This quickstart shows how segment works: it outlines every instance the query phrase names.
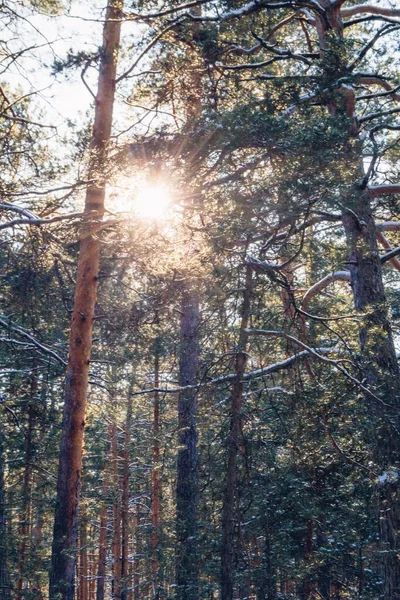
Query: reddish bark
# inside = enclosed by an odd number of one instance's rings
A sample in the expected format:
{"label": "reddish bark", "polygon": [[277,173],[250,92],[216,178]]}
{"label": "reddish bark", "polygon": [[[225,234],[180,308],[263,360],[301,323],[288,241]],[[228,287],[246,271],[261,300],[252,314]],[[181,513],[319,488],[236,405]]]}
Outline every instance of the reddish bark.
{"label": "reddish bark", "polygon": [[103,39],[93,133],[90,148],[90,160],[87,179],[94,181],[88,186],[86,194],[84,226],[81,234],[76,287],[70,336],[69,357],[66,379],[63,424],[61,440],[53,540],[49,595],[50,600],[73,600],[77,537],[77,519],[82,461],[83,439],[93,325],[97,288],[100,252],[99,223],[104,213],[105,181],[105,168],[108,142],[111,134],[117,60],[121,23],[119,19],[122,4],[120,0],[109,0],[103,31]]}

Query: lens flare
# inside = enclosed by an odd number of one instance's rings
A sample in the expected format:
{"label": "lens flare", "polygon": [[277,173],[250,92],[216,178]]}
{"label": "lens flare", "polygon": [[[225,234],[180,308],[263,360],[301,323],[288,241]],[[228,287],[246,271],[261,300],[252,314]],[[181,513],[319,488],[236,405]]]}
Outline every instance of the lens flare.
{"label": "lens flare", "polygon": [[170,191],[164,184],[146,184],[138,190],[133,206],[134,210],[138,217],[146,219],[161,219],[166,217],[172,200]]}

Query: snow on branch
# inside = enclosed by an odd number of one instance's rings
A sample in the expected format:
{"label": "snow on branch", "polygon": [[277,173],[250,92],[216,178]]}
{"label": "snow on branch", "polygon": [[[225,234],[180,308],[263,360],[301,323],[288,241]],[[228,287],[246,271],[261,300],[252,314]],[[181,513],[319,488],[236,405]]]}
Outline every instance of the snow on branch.
{"label": "snow on branch", "polygon": [[[355,377],[344,367],[342,365],[343,360],[334,360],[321,354],[318,349],[313,348],[291,335],[283,331],[275,330],[248,329],[244,331],[249,335],[255,335],[275,337],[282,337],[307,350],[310,355],[325,363],[330,364],[340,372],[348,379],[368,395],[381,404],[385,406],[389,406],[382,399],[377,396],[359,380]],[[335,348],[331,348],[331,353]]]}
{"label": "snow on branch", "polygon": [[334,272],[326,276],[311,286],[305,294],[302,300],[301,305],[302,310],[307,310],[309,304],[312,299],[320,292],[333,282],[338,281],[342,281],[351,282],[351,276],[349,271],[337,271],[339,272]]}
{"label": "snow on branch", "polygon": [[73,220],[82,218],[84,215],[84,213],[71,213],[69,214],[56,216],[48,219],[44,218],[44,219],[36,217],[32,218],[22,218],[0,223],[0,230],[20,225],[32,225],[37,226],[54,223],[66,220]]}
{"label": "snow on branch", "polygon": [[[287,358],[262,368],[254,370],[243,375],[243,380],[247,381],[261,377],[267,376],[289,367],[296,363],[298,361],[310,356],[310,352],[308,350],[304,350]],[[199,389],[223,383],[234,381],[237,376],[236,373],[233,373],[222,376],[194,385],[183,386],[172,388],[152,388],[140,390],[132,393],[132,396],[140,395],[158,392],[159,393],[178,393],[192,389]],[[334,348],[321,347],[312,350],[316,353],[316,356],[320,356],[332,352]]]}
{"label": "snow on branch", "polygon": [[0,319],[0,326],[10,331],[10,330],[16,333],[22,337],[28,340],[36,347],[47,355],[53,357],[60,365],[66,366],[67,362],[48,346],[40,342],[32,335],[21,328],[10,324],[2,319]]}
{"label": "snow on branch", "polygon": [[341,13],[342,17],[349,17],[361,14],[371,14],[375,15],[392,17],[396,17],[400,16],[400,9],[391,8],[387,8],[380,6],[368,4],[362,4],[351,7],[341,9]]}

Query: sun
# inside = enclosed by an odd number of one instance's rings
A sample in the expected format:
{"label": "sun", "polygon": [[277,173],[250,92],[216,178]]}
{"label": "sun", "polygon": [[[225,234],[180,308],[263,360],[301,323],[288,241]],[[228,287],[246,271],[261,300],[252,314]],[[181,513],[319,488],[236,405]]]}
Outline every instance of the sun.
{"label": "sun", "polygon": [[138,189],[138,191],[133,201],[133,209],[137,216],[144,219],[149,219],[153,220],[158,219],[162,219],[166,217],[172,201],[171,192],[165,184],[159,183],[146,183]]}

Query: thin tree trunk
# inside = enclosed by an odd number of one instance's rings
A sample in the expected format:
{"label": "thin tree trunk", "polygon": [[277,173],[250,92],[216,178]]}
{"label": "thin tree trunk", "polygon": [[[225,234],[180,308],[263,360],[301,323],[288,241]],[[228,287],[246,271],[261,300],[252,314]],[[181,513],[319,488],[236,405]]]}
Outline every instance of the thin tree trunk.
{"label": "thin tree trunk", "polygon": [[112,440],[115,433],[113,421],[108,427],[107,434],[107,438],[110,444],[108,459],[105,460],[103,472],[102,499],[100,509],[100,520],[99,543],[98,556],[97,573],[96,600],[104,600],[105,590],[106,565],[107,549],[107,517],[108,495],[109,490],[108,463],[111,462],[112,452]]}
{"label": "thin tree trunk", "polygon": [[22,496],[22,517],[19,528],[20,541],[19,554],[19,579],[17,585],[17,590],[21,593],[27,575],[26,570],[27,546],[30,533],[31,507],[31,486],[32,470],[31,466],[32,458],[32,450],[34,423],[35,420],[34,411],[35,396],[37,392],[37,380],[36,375],[32,372],[30,386],[30,397],[28,409],[28,426],[26,431],[25,444],[24,469]]}
{"label": "thin tree trunk", "polygon": [[11,596],[7,560],[7,533],[6,514],[5,499],[4,476],[4,465],[3,442],[3,430],[1,420],[0,422],[0,598],[3,600],[10,600]]}
{"label": "thin tree trunk", "polygon": [[222,511],[222,535],[221,558],[221,600],[232,600],[234,589],[234,541],[235,519],[235,501],[237,494],[237,458],[239,449],[241,430],[241,411],[243,403],[243,376],[246,364],[246,356],[247,336],[245,331],[248,327],[250,317],[252,286],[252,272],[251,267],[247,265],[239,338],[236,356],[235,373],[236,377],[233,385],[231,410],[230,429],[228,437],[228,454],[225,492]]}
{"label": "thin tree trunk", "polygon": [[[141,504],[137,503],[135,509],[134,525],[135,537],[135,558],[134,567],[133,588],[134,586],[133,596],[134,600],[140,600],[141,594],[141,581],[140,574],[141,562],[140,558],[141,552],[140,527],[141,522],[140,513],[140,505]],[[139,489],[137,493],[139,497]]]}
{"label": "thin tree trunk", "polygon": [[[89,571],[88,592],[88,596],[89,600],[95,600],[96,592],[96,557],[95,552],[93,547],[88,555],[89,565]],[[91,540],[95,539],[94,533],[94,529],[92,526],[91,531]]]}
{"label": "thin tree trunk", "polygon": [[[198,459],[196,419],[197,405],[197,390],[186,390],[180,393],[178,401],[178,414],[179,446],[177,468],[177,566],[176,570],[177,582],[177,600],[197,600],[198,596],[197,518],[198,486]],[[184,282],[181,307],[180,338],[180,356],[179,381],[181,386],[192,385],[196,383],[199,355],[199,302],[198,293],[195,288],[196,282],[192,283]]]}
{"label": "thin tree trunk", "polygon": [[77,519],[82,461],[83,438],[89,369],[100,254],[99,223],[104,213],[105,181],[104,171],[108,144],[111,133],[118,49],[121,29],[120,12],[122,5],[121,0],[108,0],[108,4],[103,33],[103,43],[95,111],[95,119],[92,139],[88,179],[95,181],[88,186],[86,194],[84,229],[81,236],[76,287],[69,346],[69,359],[66,378],[63,427],[61,439],[51,565],[49,600],[73,600],[77,537]]}
{"label": "thin tree trunk", "polygon": [[[159,392],[155,392],[153,406],[153,452],[152,475],[152,491],[151,496],[152,518],[152,535],[151,539],[152,553],[152,566],[151,564],[153,596],[157,598],[159,585],[159,536],[161,496],[160,465],[160,397]],[[160,350],[159,352],[160,340],[158,336],[155,341],[154,362],[154,386],[157,390],[159,386]]]}
{"label": "thin tree trunk", "polygon": [[78,600],[88,600],[88,566],[87,537],[87,522],[86,511],[81,510],[79,528],[80,540],[79,547],[80,545],[79,554],[79,570],[78,595]]}
{"label": "thin tree trunk", "polygon": [[121,566],[121,579],[122,585],[121,600],[128,600],[129,590],[131,583],[129,580],[129,542],[130,536],[129,507],[129,482],[130,444],[131,442],[130,435],[132,420],[132,397],[129,393],[125,428],[123,457],[122,503],[122,511],[121,516],[122,536],[121,545],[122,543]]}
{"label": "thin tree trunk", "polygon": [[117,426],[114,420],[113,435],[111,445],[111,454],[114,489],[113,494],[113,518],[112,541],[112,556],[113,560],[112,579],[112,598],[115,600],[121,600],[121,504],[119,480],[119,470],[118,465],[119,461],[118,452]]}

